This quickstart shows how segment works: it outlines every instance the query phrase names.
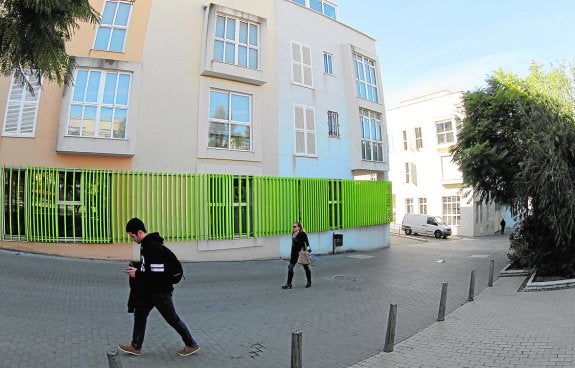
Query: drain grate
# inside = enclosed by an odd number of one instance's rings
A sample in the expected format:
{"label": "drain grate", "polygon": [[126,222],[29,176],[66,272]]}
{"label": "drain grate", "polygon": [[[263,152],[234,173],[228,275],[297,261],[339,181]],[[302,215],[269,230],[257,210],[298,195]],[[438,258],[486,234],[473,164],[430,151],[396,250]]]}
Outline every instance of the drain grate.
{"label": "drain grate", "polygon": [[337,275],[333,277],[336,281],[355,282],[361,281],[361,279],[359,276],[351,275]]}

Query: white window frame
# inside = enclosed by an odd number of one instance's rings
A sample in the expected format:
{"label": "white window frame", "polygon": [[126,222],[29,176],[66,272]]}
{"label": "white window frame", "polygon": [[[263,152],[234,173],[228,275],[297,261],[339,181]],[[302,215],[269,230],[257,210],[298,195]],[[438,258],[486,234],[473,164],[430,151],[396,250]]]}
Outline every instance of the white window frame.
{"label": "white window frame", "polygon": [[414,213],[413,202],[413,198],[405,198],[405,213]]}
{"label": "white window frame", "polygon": [[[451,144],[455,142],[455,132],[454,123],[453,119],[445,119],[447,120],[436,121],[435,124],[436,128],[437,144],[442,145]],[[447,130],[445,126],[449,123],[451,125],[451,129]]]}
{"label": "white window frame", "polygon": [[359,98],[377,103],[379,102],[376,65],[375,60],[368,58],[357,53],[353,53],[353,59],[355,72],[357,95]]}
{"label": "white window frame", "polygon": [[459,226],[461,222],[461,210],[460,203],[461,201],[459,196],[442,196],[442,218],[447,225]]}
{"label": "white window frame", "polygon": [[[238,66],[256,70],[259,70],[260,64],[260,41],[261,33],[259,24],[248,20],[220,13],[216,14],[216,25],[214,25],[214,53],[212,57],[214,61]],[[217,36],[217,26],[218,18],[223,18],[224,23],[223,36]],[[229,62],[226,57],[226,51],[228,47],[233,47],[234,58],[233,62]],[[222,55],[221,59],[216,58],[216,43],[223,42]],[[245,64],[240,62],[240,48],[246,49],[246,59]],[[256,52],[256,66],[250,63],[250,52]],[[241,40],[241,28],[244,24],[246,28],[246,41]],[[235,23],[233,35],[228,35],[228,28],[231,21]],[[255,31],[255,44],[251,42],[251,36]]]}
{"label": "white window frame", "polygon": [[[294,151],[296,155],[316,157],[317,155],[315,121],[315,109],[309,106],[294,104],[293,112],[294,114]],[[300,137],[303,137],[303,146],[304,150],[298,150],[298,132]],[[301,124],[298,124],[298,116],[303,117]],[[301,114],[297,112],[301,109]]]}
{"label": "white window frame", "polygon": [[296,41],[292,41],[291,44],[292,76],[292,83],[306,87],[313,88],[313,80],[312,55],[311,48]]}
{"label": "white window frame", "polygon": [[[42,80],[38,79],[37,70],[22,70],[23,76],[28,83],[24,84],[16,76],[17,71],[13,72],[9,95],[7,101],[4,118],[3,131],[3,136],[22,137],[34,137],[38,111],[38,106],[41,93],[41,88]],[[32,91],[28,90],[31,85]]]}
{"label": "white window frame", "polygon": [[[115,4],[116,8],[115,9],[112,23],[100,23],[94,39],[93,46],[94,50],[101,50],[115,52],[124,52],[125,48],[128,30],[129,25],[133,7],[133,1],[110,0],[106,0],[104,3],[102,13],[100,14],[104,15],[108,6]],[[121,4],[129,5],[129,12],[126,23],[125,25],[119,24],[115,24],[117,16],[118,10]],[[116,31],[125,31],[122,42],[122,46],[121,50],[111,50],[110,48],[113,35]],[[107,44],[105,48],[97,48],[96,45],[100,31],[106,29],[110,29],[110,33],[108,36]]]}
{"label": "white window frame", "polygon": [[427,214],[427,198],[425,197],[420,197],[422,198],[418,198],[419,213],[422,214]]}
{"label": "white window frame", "polygon": [[[212,88],[210,91],[210,97],[212,92],[216,92],[226,94],[228,95],[228,115],[227,119],[216,118],[209,116],[208,133],[208,149],[214,149],[244,152],[252,150],[253,144],[253,96],[247,94],[235,92],[227,90]],[[216,147],[210,146],[209,139],[210,125],[213,123],[224,124],[228,126],[227,147]],[[248,122],[232,120],[232,96],[238,96],[247,97],[249,101],[249,113]],[[249,128],[249,148],[247,149],[231,148],[232,136],[232,125],[244,126]],[[210,98],[209,110],[211,110],[211,96]]]}
{"label": "white window frame", "polygon": [[404,151],[409,149],[409,141],[408,134],[407,130],[403,130],[402,132],[403,144],[403,149]]}
{"label": "white window frame", "polygon": [[334,75],[333,68],[333,54],[324,51],[323,53],[324,67],[324,73],[330,75]]}
{"label": "white window frame", "polygon": [[[72,90],[70,107],[68,111],[66,132],[65,135],[71,137],[85,137],[101,139],[119,139],[123,140],[127,138],[129,114],[130,96],[133,80],[133,76],[131,72],[127,72],[116,70],[93,68],[76,68],[75,80],[77,80],[77,73],[80,71],[88,71],[87,85],[89,82],[89,75],[93,72],[101,72],[98,86],[97,101],[95,102],[85,100],[86,90],[84,93],[84,101],[74,101],[77,84]],[[106,104],[103,102],[105,89],[106,78],[108,74],[117,74],[115,93],[115,102],[111,104]],[[83,135],[84,119],[85,108],[96,108],[94,123],[94,135]],[[101,126],[101,113],[103,108],[112,109],[113,111],[110,129],[110,135],[105,137],[98,134],[103,129]],[[76,106],[81,106],[83,110],[79,128],[79,134],[70,134],[71,128],[70,124],[72,109]],[[121,75],[129,76],[129,84],[126,92],[126,104],[117,103],[118,85]],[[125,110],[126,114],[124,123],[124,136],[120,137],[114,137],[114,127],[116,123],[116,112],[119,110]]]}
{"label": "white window frame", "polygon": [[418,149],[422,149],[423,147],[422,128],[420,127],[416,127],[414,128],[415,144],[415,148]]}
{"label": "white window frame", "polygon": [[[359,111],[361,138],[362,160],[367,161],[380,162],[384,162],[383,142],[381,114],[375,111],[362,108]],[[365,133],[370,133],[368,138]],[[375,137],[371,136],[375,133]],[[367,132],[366,129],[366,124],[367,126]]]}

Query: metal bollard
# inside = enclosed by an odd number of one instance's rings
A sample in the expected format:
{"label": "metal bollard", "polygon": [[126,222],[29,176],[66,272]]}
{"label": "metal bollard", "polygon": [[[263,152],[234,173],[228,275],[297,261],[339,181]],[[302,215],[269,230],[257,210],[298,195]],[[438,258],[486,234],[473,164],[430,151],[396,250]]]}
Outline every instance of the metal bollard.
{"label": "metal bollard", "polygon": [[446,304],[448,283],[444,282],[443,284],[442,282],[442,288],[440,302],[439,310],[438,314],[437,321],[444,321],[445,317]]}
{"label": "metal bollard", "polygon": [[471,270],[471,276],[469,290],[468,301],[472,301],[474,300],[474,296],[475,282],[476,270],[474,269],[475,270]]}
{"label": "metal bollard", "polygon": [[109,368],[122,368],[121,362],[119,358],[117,350],[112,350],[114,351],[108,351],[107,354],[108,364]]}
{"label": "metal bollard", "polygon": [[302,332],[298,331],[292,332],[292,336],[291,357],[291,368],[302,368]]}
{"label": "metal bollard", "polygon": [[492,287],[493,286],[493,282],[494,264],[494,259],[490,260],[490,269],[489,274],[488,287]]}
{"label": "metal bollard", "polygon": [[394,303],[390,305],[388,321],[385,343],[383,351],[386,352],[391,352],[393,351],[395,332],[396,321],[397,309],[397,304]]}

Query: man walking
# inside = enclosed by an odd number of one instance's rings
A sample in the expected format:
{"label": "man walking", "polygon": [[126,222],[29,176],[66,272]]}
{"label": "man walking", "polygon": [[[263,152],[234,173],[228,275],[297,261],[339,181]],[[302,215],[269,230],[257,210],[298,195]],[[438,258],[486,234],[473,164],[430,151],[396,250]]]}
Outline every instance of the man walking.
{"label": "man walking", "polygon": [[500,229],[501,235],[504,235],[504,231],[506,226],[506,223],[504,219],[502,217],[501,223],[500,221],[501,231]]}
{"label": "man walking", "polygon": [[172,299],[173,287],[166,271],[167,255],[164,249],[162,237],[156,232],[147,234],[144,223],[139,218],[133,218],[126,224],[126,231],[132,240],[141,245],[140,254],[140,263],[138,269],[132,265],[124,270],[133,280],[132,300],[134,308],[134,320],[132,340],[131,344],[121,344],[117,347],[123,352],[140,356],[145,334],[147,318],[151,310],[155,307],[170,326],[176,330],[185,344],[184,348],[178,351],[179,356],[188,356],[196,352],[200,349],[190,333],[185,323],[181,320],[176,312]]}

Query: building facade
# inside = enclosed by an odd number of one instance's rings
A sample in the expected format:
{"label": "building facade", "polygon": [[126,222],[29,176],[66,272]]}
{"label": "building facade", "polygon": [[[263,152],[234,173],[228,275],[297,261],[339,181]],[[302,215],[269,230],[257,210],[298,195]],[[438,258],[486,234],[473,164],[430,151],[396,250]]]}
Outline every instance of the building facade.
{"label": "building facade", "polygon": [[[267,1],[223,0],[213,3],[204,0],[140,1],[92,0],[91,5],[103,15],[98,26],[83,24],[66,47],[77,63],[73,84],[65,87],[27,75],[35,93],[18,84],[13,76],[0,79],[0,109],[4,118],[0,140],[0,163],[2,167],[2,245],[65,254],[120,258],[137,253],[123,232],[123,225],[132,216],[142,217],[151,231],[160,230],[182,259],[197,260],[251,259],[281,257],[289,255],[291,223],[299,219],[309,233],[313,249],[319,253],[331,252],[333,232],[345,234],[344,249],[370,249],[389,245],[389,225],[391,209],[391,187],[387,177],[389,161],[381,78],[374,39],[338,21],[337,4],[322,0],[271,0]],[[374,179],[374,184],[353,180],[366,177]]]}
{"label": "building facade", "polygon": [[386,113],[390,140],[390,179],[393,184],[393,220],[399,227],[405,213],[417,213],[441,216],[444,222],[451,226],[453,234],[468,236],[493,235],[499,228],[499,223],[504,216],[510,225],[510,217],[503,207],[492,204],[481,204],[475,200],[471,189],[463,187],[462,175],[457,165],[453,162],[449,149],[457,141],[458,122],[462,117],[462,92],[441,91],[401,102],[399,105],[388,109]]}

